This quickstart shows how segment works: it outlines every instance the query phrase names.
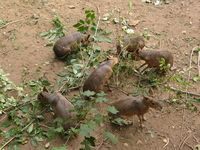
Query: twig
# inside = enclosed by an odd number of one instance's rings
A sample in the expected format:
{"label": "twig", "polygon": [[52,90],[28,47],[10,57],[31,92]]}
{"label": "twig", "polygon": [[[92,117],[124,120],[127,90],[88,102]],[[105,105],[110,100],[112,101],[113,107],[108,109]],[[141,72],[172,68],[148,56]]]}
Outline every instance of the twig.
{"label": "twig", "polygon": [[[70,91],[72,90],[76,90],[82,87],[80,86],[82,85],[77,85],[79,86],[69,88],[66,90]],[[64,87],[67,83],[66,81],[59,89],[60,90],[55,91],[57,92],[61,92],[62,94],[61,90],[62,91]]]}
{"label": "twig", "polygon": [[6,115],[0,119],[0,122],[6,118]]}
{"label": "twig", "polygon": [[186,141],[185,145],[186,145],[192,150],[194,150],[192,146],[190,146]]}
{"label": "twig", "polygon": [[[6,146],[18,136],[16,134],[15,136],[8,140],[0,149],[0,150],[4,150],[2,149]],[[28,128],[35,120],[32,120],[28,125],[24,127],[21,131],[22,132]]]}
{"label": "twig", "polygon": [[98,7],[97,6],[97,10],[99,15],[97,24],[94,36],[96,37],[98,29],[100,22],[101,17],[100,16],[100,11]]}
{"label": "twig", "polygon": [[102,146],[104,142],[105,142],[109,139],[105,138],[104,138],[99,145],[95,150],[99,150]]}
{"label": "twig", "polygon": [[[12,110],[12,108],[18,109],[19,107],[27,105],[31,103],[32,102],[38,101],[36,100],[31,100],[33,101],[29,101],[22,103],[20,103],[16,106],[12,106],[4,110],[4,112],[6,112]],[[1,116],[1,115],[0,114],[0,116]]]}
{"label": "twig", "polygon": [[23,20],[25,19],[21,19],[13,21],[7,23],[4,25],[0,27],[0,29],[4,28],[11,24],[18,22],[22,20]]}
{"label": "twig", "polygon": [[[189,82],[191,75],[191,71],[190,70],[192,66],[192,58],[194,51],[197,47],[194,47],[191,52],[189,62],[189,66],[188,79],[187,81]],[[186,85],[186,98],[187,100],[188,92],[187,94],[188,89],[188,85]]]}
{"label": "twig", "polygon": [[189,135],[188,135],[183,139],[179,145],[179,149],[182,150],[183,147],[187,140],[190,138],[191,134],[190,132]]}
{"label": "twig", "polygon": [[[72,135],[69,135],[64,145],[67,145],[68,142],[71,136]],[[80,122],[77,124],[76,125],[74,128],[77,128],[80,124]]]}
{"label": "twig", "polygon": [[165,148],[169,143],[169,138],[165,138],[167,139],[167,143],[162,147]]}
{"label": "twig", "polygon": [[131,94],[123,90],[116,86],[110,85],[109,86],[109,87],[114,88],[120,91],[126,95],[127,95],[127,96]]}
{"label": "twig", "polygon": [[194,134],[193,137],[197,143],[200,143],[200,142]]}
{"label": "twig", "polygon": [[50,127],[48,127],[48,126],[44,124],[38,123],[39,125],[45,128],[50,129]]}
{"label": "twig", "polygon": [[183,93],[185,93],[186,95],[186,93],[190,95],[192,95],[200,97],[200,94],[195,93],[181,90],[177,89],[173,87],[165,86],[166,87],[171,89],[172,90],[177,91]]}
{"label": "twig", "polygon": [[[157,132],[157,135],[165,138],[170,141],[167,141],[167,143],[170,142],[171,142],[171,143],[173,147],[174,150],[176,150],[173,142],[172,143],[172,139],[171,141],[170,138],[166,137],[166,136],[161,134]],[[165,144],[163,147],[163,148],[166,147],[168,144]],[[166,146],[165,146],[165,145],[166,145]]]}

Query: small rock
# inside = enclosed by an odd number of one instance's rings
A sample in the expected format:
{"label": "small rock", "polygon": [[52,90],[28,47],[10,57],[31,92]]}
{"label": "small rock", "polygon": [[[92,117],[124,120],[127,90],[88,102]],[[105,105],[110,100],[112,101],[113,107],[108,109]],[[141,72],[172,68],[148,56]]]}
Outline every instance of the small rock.
{"label": "small rock", "polygon": [[113,22],[116,24],[119,23],[119,19],[117,18],[113,18]]}
{"label": "small rock", "polygon": [[182,31],[182,34],[186,34],[186,31]]}
{"label": "small rock", "polygon": [[111,14],[108,13],[104,14],[102,20],[104,21],[108,21],[110,19],[110,15]]}
{"label": "small rock", "polygon": [[48,149],[50,145],[49,141],[48,143],[45,144],[45,148]]}
{"label": "small rock", "polygon": [[133,29],[127,29],[125,32],[128,34],[134,34],[135,33]]}
{"label": "small rock", "polygon": [[129,23],[130,26],[134,26],[134,27],[139,24],[140,20],[131,20]]}
{"label": "small rock", "polygon": [[69,5],[68,8],[73,9],[75,9],[75,6],[73,5]]}
{"label": "small rock", "polygon": [[200,145],[199,144],[195,146],[193,150],[200,150]]}
{"label": "small rock", "polygon": [[39,15],[33,14],[32,18],[35,19],[39,19],[41,17]]}
{"label": "small rock", "polygon": [[131,12],[127,13],[131,16],[134,14]]}
{"label": "small rock", "polygon": [[135,143],[138,144],[142,144],[142,142],[143,141],[139,140]]}
{"label": "small rock", "polygon": [[124,30],[127,30],[127,26],[122,26],[123,31]]}
{"label": "small rock", "polygon": [[124,146],[127,147],[129,146],[128,143],[124,143]]}
{"label": "small rock", "polygon": [[164,144],[165,143],[168,143],[168,139],[163,139]]}

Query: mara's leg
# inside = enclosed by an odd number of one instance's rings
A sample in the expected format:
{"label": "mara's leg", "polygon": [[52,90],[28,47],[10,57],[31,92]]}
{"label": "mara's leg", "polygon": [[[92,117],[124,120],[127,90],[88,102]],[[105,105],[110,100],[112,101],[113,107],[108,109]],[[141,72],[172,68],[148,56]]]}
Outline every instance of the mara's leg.
{"label": "mara's leg", "polygon": [[137,115],[139,119],[140,127],[142,128],[143,127],[142,122],[142,116],[138,115]]}
{"label": "mara's leg", "polygon": [[145,119],[144,115],[142,115],[142,121],[146,121],[146,117]]}

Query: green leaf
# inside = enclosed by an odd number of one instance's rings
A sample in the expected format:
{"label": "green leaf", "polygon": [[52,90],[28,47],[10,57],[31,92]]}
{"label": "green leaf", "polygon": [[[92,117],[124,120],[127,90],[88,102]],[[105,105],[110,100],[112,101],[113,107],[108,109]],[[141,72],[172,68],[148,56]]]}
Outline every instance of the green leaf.
{"label": "green leaf", "polygon": [[95,92],[93,91],[88,91],[90,90],[86,91],[82,94],[85,96],[90,97],[95,95]]}
{"label": "green leaf", "polygon": [[79,22],[82,24],[86,23],[85,22],[85,21],[81,19]]}
{"label": "green leaf", "polygon": [[93,146],[94,148],[95,144],[95,138],[91,136],[92,137],[85,137],[85,139],[80,143],[86,147],[83,149],[83,148],[79,150],[90,150],[91,150],[91,146]]}
{"label": "green leaf", "polygon": [[104,119],[104,116],[101,114],[96,114],[94,117],[95,122],[99,125],[102,123],[103,123]]}
{"label": "green leaf", "polygon": [[107,109],[107,111],[113,114],[117,114],[117,112],[120,112],[113,106],[108,106]]}
{"label": "green leaf", "polygon": [[73,27],[77,28],[81,26],[81,24],[79,23],[75,24],[74,23]]}
{"label": "green leaf", "polygon": [[27,143],[27,139],[25,137],[18,135],[17,140],[16,138],[16,142],[22,144],[26,144]]}
{"label": "green leaf", "polygon": [[33,127],[34,127],[32,123],[28,128],[27,131],[29,133],[31,133],[33,131]]}
{"label": "green leaf", "polygon": [[63,127],[56,127],[58,128],[54,129],[55,132],[60,133],[64,131]]}
{"label": "green leaf", "polygon": [[95,41],[100,42],[105,42],[112,43],[112,39],[109,37],[97,35],[95,38]]}
{"label": "green leaf", "polygon": [[17,145],[9,145],[8,150],[20,150],[20,147]]}
{"label": "green leaf", "polygon": [[102,97],[106,96],[107,95],[103,92],[99,92],[101,93],[97,93],[97,96]]}
{"label": "green leaf", "polygon": [[59,147],[55,147],[50,150],[67,150],[67,147],[63,146]]}
{"label": "green leaf", "polygon": [[130,0],[128,4],[129,9],[131,9],[133,5],[133,4]]}
{"label": "green leaf", "polygon": [[199,76],[195,76],[191,79],[195,82],[196,82],[200,81],[200,77]]}
{"label": "green leaf", "polygon": [[43,32],[39,34],[41,35],[39,36],[43,37],[47,36],[51,33],[49,32]]}
{"label": "green leaf", "polygon": [[18,132],[19,129],[15,127],[14,127],[10,129],[6,132],[5,138],[9,138],[14,136],[18,134],[19,130]]}
{"label": "green leaf", "polygon": [[35,117],[41,121],[45,119],[44,116],[40,115],[38,115]]}
{"label": "green leaf", "polygon": [[68,74],[65,72],[60,72],[56,74],[61,77],[64,77]]}
{"label": "green leaf", "polygon": [[45,148],[49,148],[50,144],[49,142],[45,144]]}
{"label": "green leaf", "polygon": [[80,129],[80,133],[81,135],[86,137],[90,137],[90,133],[93,132],[96,126],[95,122],[93,121],[89,121],[91,122],[88,122],[84,124],[81,125]]}
{"label": "green leaf", "polygon": [[93,129],[88,126],[87,124],[83,124],[82,126],[81,124],[80,131],[80,135],[81,135],[85,137],[90,137],[90,133],[93,132]]}
{"label": "green leaf", "polygon": [[2,27],[6,25],[6,22],[2,20],[0,20],[0,27]]}
{"label": "green leaf", "polygon": [[32,146],[37,147],[38,146],[38,142],[36,138],[31,138],[31,142],[30,140]]}
{"label": "green leaf", "polygon": [[13,124],[13,122],[12,121],[9,121],[2,123],[1,126],[2,127],[6,128]]}
{"label": "green leaf", "polygon": [[53,46],[54,44],[54,42],[49,42],[44,46]]}
{"label": "green leaf", "polygon": [[110,140],[113,144],[116,144],[118,142],[118,138],[113,134],[109,132],[105,132],[104,135],[104,136]]}
{"label": "green leaf", "polygon": [[200,99],[196,99],[195,101],[199,103],[200,103]]}
{"label": "green leaf", "polygon": [[107,101],[108,100],[104,97],[99,97],[95,99],[95,102],[98,103],[102,103]]}
{"label": "green leaf", "polygon": [[128,125],[128,122],[125,120],[121,118],[114,118],[116,119],[112,120],[112,123],[119,125],[122,125],[120,126],[124,125]]}

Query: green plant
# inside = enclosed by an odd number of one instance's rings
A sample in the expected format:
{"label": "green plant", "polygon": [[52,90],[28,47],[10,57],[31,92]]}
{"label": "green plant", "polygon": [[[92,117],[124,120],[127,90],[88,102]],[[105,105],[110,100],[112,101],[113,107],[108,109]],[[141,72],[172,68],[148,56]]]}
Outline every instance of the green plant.
{"label": "green plant", "polygon": [[4,27],[6,24],[6,23],[4,20],[0,20],[0,28]]}
{"label": "green plant", "polygon": [[169,65],[171,64],[166,64],[166,62],[164,58],[161,58],[160,63],[160,70],[163,71],[168,72],[169,71],[171,66]]}
{"label": "green plant", "polygon": [[[1,68],[0,70],[0,114],[2,114],[5,110],[15,106],[19,103],[19,99],[18,98],[19,96],[23,96],[23,88],[19,86],[17,86],[11,81],[6,77],[10,74],[5,74],[3,70]],[[12,92],[18,93],[17,94],[18,97],[15,97],[10,94]]]}
{"label": "green plant", "polygon": [[[80,149],[83,150],[89,150],[93,147],[95,146],[95,141],[96,141],[95,137],[92,136],[92,133],[94,133],[96,128],[100,127],[101,124],[105,122],[108,118],[107,116],[102,114],[99,110],[93,107],[93,103],[103,103],[107,101],[107,100],[105,97],[105,93],[101,92],[96,94],[97,97],[94,97],[95,93],[91,91],[87,91],[81,94],[84,96],[86,96],[91,98],[90,101],[87,101],[83,99],[79,96],[75,97],[74,98],[72,101],[74,105],[75,109],[74,110],[77,114],[78,117],[77,118],[79,123],[82,119],[82,125],[81,123],[80,128],[77,128],[76,133],[76,134],[80,133],[79,134],[84,137],[84,139],[81,143],[84,147]],[[105,131],[104,134],[112,141],[117,141],[115,136],[111,133],[107,131]],[[107,109],[112,112],[114,111],[114,109],[109,107]]]}
{"label": "green plant", "polygon": [[[98,46],[94,44],[92,46],[82,47],[79,49],[75,51],[66,59],[66,64],[69,65],[65,67],[65,71],[63,71],[57,74],[61,77],[57,81],[58,84],[62,84],[62,88],[61,89],[64,93],[65,89],[68,89],[81,86],[83,83],[84,78],[89,75],[90,71],[91,68],[96,66],[101,62],[106,59],[107,55],[108,55],[112,52],[109,50],[103,50]],[[73,26],[79,31],[83,33],[89,34],[91,35],[90,37],[94,39],[95,42],[111,42],[111,39],[107,36],[111,33],[109,31],[98,29],[97,23],[95,22],[96,17],[94,11],[92,10],[86,10],[85,13],[86,17],[85,20],[82,19],[76,24]]]}
{"label": "green plant", "polygon": [[87,10],[85,11],[86,19],[84,20],[78,20],[80,21],[73,26],[78,29],[79,32],[86,33],[89,31],[91,31],[95,32],[97,29],[97,24],[95,22],[95,18],[96,18],[94,10]]}
{"label": "green plant", "polygon": [[52,46],[55,40],[59,38],[64,36],[65,35],[64,33],[65,27],[58,17],[57,17],[52,20],[55,26],[55,29],[52,29],[46,32],[44,32],[40,33],[40,36],[45,37],[46,37],[50,40],[49,41],[46,45],[47,46]]}
{"label": "green plant", "polygon": [[150,40],[151,36],[149,33],[143,33],[142,35],[145,39]]}

